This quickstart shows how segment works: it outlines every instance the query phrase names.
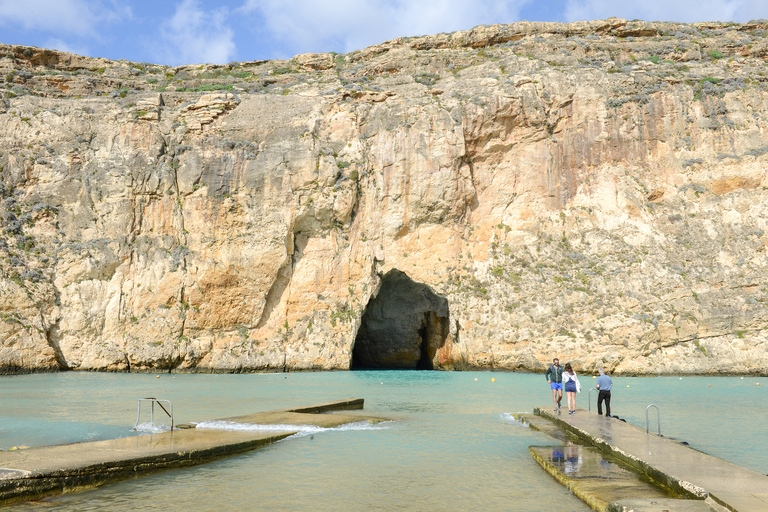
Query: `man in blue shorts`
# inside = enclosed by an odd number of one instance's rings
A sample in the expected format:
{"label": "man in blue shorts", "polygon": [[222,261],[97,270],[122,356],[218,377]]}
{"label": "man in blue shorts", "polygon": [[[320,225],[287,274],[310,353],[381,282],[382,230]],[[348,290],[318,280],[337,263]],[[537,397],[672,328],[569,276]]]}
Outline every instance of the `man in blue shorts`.
{"label": "man in blue shorts", "polygon": [[559,365],[559,358],[554,358],[552,367],[551,365],[545,374],[545,376],[553,392],[554,412],[558,412],[562,398],[562,375],[563,369]]}

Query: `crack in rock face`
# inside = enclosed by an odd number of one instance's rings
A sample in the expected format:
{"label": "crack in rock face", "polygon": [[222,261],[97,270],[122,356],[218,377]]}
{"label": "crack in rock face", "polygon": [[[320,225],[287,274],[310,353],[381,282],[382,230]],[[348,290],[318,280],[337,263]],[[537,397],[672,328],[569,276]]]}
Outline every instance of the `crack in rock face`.
{"label": "crack in rock face", "polygon": [[352,369],[374,368],[397,369],[414,369],[433,370],[437,352],[445,343],[449,330],[449,311],[447,299],[437,295],[426,285],[411,280],[405,273],[395,269],[387,273],[383,278],[381,287],[378,294],[370,300],[363,315],[353,348]]}

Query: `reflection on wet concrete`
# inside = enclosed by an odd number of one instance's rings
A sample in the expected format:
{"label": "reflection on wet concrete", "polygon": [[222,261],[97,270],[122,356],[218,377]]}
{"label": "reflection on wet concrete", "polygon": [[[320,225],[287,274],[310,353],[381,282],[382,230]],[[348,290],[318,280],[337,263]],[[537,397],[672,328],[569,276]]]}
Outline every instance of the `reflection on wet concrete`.
{"label": "reflection on wet concrete", "polygon": [[[582,447],[582,463],[576,477],[566,474],[565,467],[561,470],[540,455],[537,459],[550,473],[596,510],[648,512],[659,512],[670,510],[690,512],[699,511],[768,512],[768,477],[691,448],[689,446],[644,430],[613,417],[607,418],[581,410],[575,415],[561,417],[538,407],[534,409],[534,419],[524,415],[519,415],[533,427],[547,434],[554,426],[563,429],[567,438],[576,437],[572,444],[583,443],[604,456],[609,461],[617,460],[625,468],[631,468],[657,483],[675,491],[687,500],[673,500],[671,508],[665,499],[647,498],[613,503],[616,507],[605,508],[601,497],[591,496],[579,482],[589,481],[582,469],[587,466]],[[565,452],[562,457],[567,461],[569,457]]]}
{"label": "reflection on wet concrete", "polygon": [[603,454],[595,448],[581,445],[569,445],[565,446],[536,446],[530,447],[533,456],[542,466],[548,472],[596,510],[605,510],[609,503],[623,499],[679,498],[680,496],[668,489],[658,486],[645,476],[629,468],[619,461]]}

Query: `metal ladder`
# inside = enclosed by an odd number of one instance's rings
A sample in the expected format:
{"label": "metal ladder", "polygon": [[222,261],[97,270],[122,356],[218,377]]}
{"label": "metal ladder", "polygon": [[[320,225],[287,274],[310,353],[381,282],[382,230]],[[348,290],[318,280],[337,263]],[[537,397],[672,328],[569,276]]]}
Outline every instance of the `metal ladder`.
{"label": "metal ladder", "polygon": [[595,388],[590,388],[589,391],[588,397],[589,409],[588,409],[591,413],[591,400],[592,392],[598,390]]}
{"label": "metal ladder", "polygon": [[649,434],[649,410],[652,406],[656,409],[657,413],[657,418],[658,436],[661,437],[660,426],[660,411],[658,406],[654,404],[651,404],[647,406],[646,411],[646,433]]}
{"label": "metal ladder", "polygon": [[[169,400],[159,399],[152,397],[138,399],[138,406],[137,419],[132,430],[136,431],[140,421],[142,402],[151,402],[150,418],[150,422],[154,427],[154,409],[156,403],[171,420],[171,430],[172,432],[174,427],[173,416],[173,408],[171,403]],[[167,408],[163,406],[163,403],[167,404]]]}

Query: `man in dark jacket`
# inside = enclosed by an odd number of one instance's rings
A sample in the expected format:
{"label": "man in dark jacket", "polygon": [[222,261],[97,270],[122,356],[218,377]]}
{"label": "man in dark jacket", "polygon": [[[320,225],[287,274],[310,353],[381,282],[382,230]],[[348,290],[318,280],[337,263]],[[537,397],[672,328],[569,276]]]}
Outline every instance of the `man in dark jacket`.
{"label": "man in dark jacket", "polygon": [[551,365],[545,374],[545,376],[550,386],[553,393],[554,412],[558,412],[562,398],[562,378],[563,368],[559,366],[559,359],[555,358],[553,361],[553,365]]}

